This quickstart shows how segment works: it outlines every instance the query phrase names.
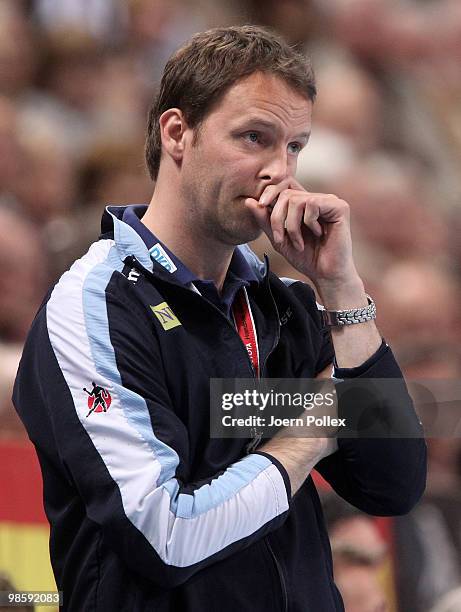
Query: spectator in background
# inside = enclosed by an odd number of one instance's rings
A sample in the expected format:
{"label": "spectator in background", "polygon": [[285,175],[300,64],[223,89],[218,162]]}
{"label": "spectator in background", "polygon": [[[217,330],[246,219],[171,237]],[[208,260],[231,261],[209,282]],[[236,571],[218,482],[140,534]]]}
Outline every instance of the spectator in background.
{"label": "spectator in background", "polygon": [[321,57],[318,71],[319,87],[318,111],[316,115],[316,119],[322,128],[348,139],[358,156],[365,156],[379,147],[383,127],[380,120],[383,114],[383,93],[377,80],[352,59],[338,55],[324,54]]}
{"label": "spectator in background", "polygon": [[432,196],[422,166],[405,156],[392,156],[387,152],[377,152],[372,156],[359,160],[333,182],[334,188],[352,201],[354,210],[355,228],[361,239],[370,245],[373,250],[387,255],[388,263],[412,256],[426,257],[433,262],[439,260],[443,262],[445,245],[447,241],[447,231],[432,205]]}
{"label": "spectator in background", "polygon": [[0,94],[7,95],[13,99],[20,97],[30,84],[34,74],[35,64],[34,41],[30,25],[21,9],[21,3],[13,0],[3,0],[0,5]]}
{"label": "spectator in background", "polygon": [[18,121],[17,112],[12,101],[5,96],[0,96],[0,198],[5,201],[14,199],[14,193],[20,183],[21,175],[21,164],[22,160],[20,148],[17,137]]}
{"label": "spectator in background", "polygon": [[[127,31],[127,46],[137,59],[136,64],[143,76],[146,88],[151,89],[153,80],[159,83],[165,62],[175,49],[188,39],[192,33],[205,29],[208,25],[208,14],[209,8],[206,2],[200,3],[200,10],[195,9],[195,5],[183,0],[132,0],[128,1],[129,9],[129,17]],[[223,2],[220,7],[223,12]]]}
{"label": "spectator in background", "polygon": [[382,576],[383,568],[387,558],[387,547],[372,518],[352,506],[332,492],[323,495],[322,502],[332,549],[335,579],[344,601],[346,612],[385,612],[389,609],[388,602],[391,594],[385,592]]}
{"label": "spectator in background", "polygon": [[277,0],[267,0],[263,4],[257,0],[246,0],[245,5],[250,22],[262,24],[276,30],[281,33],[288,42],[293,45],[303,46],[305,42],[312,39],[312,37],[318,35],[318,30],[320,25],[316,3],[311,0],[286,0],[282,3]]}
{"label": "spectator in background", "polygon": [[[451,344],[456,333],[459,339],[460,323],[459,305],[460,299],[460,289],[452,275],[442,267],[434,265],[433,261],[416,259],[393,263],[382,275],[379,294],[382,305],[382,322],[384,335],[396,338],[399,346],[403,349],[412,346]],[[453,363],[459,367],[459,361],[455,359]],[[443,316],[441,316],[441,304],[443,304]]]}
{"label": "spectator in background", "polygon": [[385,612],[389,610],[384,590],[379,581],[377,572],[381,562],[354,548],[337,548],[332,547],[336,583],[342,595],[346,612]]}
{"label": "spectator in background", "polygon": [[46,256],[38,232],[31,223],[18,213],[0,205],[0,265],[2,272],[0,277],[0,429],[3,435],[23,433],[23,429],[12,407],[11,398],[14,377],[18,366],[24,338],[45,292],[49,281]]}
{"label": "spectator in background", "polygon": [[100,73],[103,66],[103,58],[107,52],[106,48],[83,32],[76,31],[70,32],[57,31],[52,34],[46,35],[42,32],[37,50],[37,66],[34,80],[21,98],[21,109],[30,124],[35,125],[44,123],[53,125],[59,135],[60,143],[74,158],[74,164],[78,164],[80,156],[85,154],[86,147],[90,146],[95,135],[100,131],[95,110],[96,101],[102,78]]}
{"label": "spectator in background", "polygon": [[36,311],[43,297],[49,280],[48,276],[46,256],[37,231],[31,224],[18,213],[0,206],[0,263],[2,272],[0,276],[0,341],[11,343],[22,343]]}
{"label": "spectator in background", "polygon": [[15,411],[12,405],[11,398],[14,378],[19,364],[23,345],[10,343],[6,344],[0,341],[0,444],[3,439],[15,437],[21,438],[25,436],[24,428]]}
{"label": "spectator in background", "polygon": [[66,216],[71,212],[76,202],[77,189],[76,178],[76,168],[61,141],[59,132],[50,124],[43,122],[32,124],[32,130],[28,129],[27,122],[23,122],[19,138],[22,151],[22,165],[21,180],[16,184],[15,194],[26,217],[39,227],[58,217]]}
{"label": "spectator in background", "polygon": [[461,565],[460,543],[461,523],[459,515],[460,495],[455,490],[451,496],[433,496],[430,492],[408,516],[394,518],[396,577],[399,603],[401,611],[425,612],[444,594],[459,585]]}
{"label": "spectator in background", "polygon": [[127,10],[126,3],[119,0],[73,0],[35,0],[33,8],[33,15],[39,25],[46,31],[52,33],[58,31],[77,31],[84,32],[95,39],[99,39],[109,42],[117,39],[120,35],[121,29],[127,18]]}
{"label": "spectator in background", "polygon": [[144,202],[148,198],[152,184],[148,179],[144,170],[142,155],[143,141],[124,141],[124,142],[108,141],[97,143],[89,152],[81,167],[80,183],[82,191],[82,199],[86,206],[93,206],[102,201],[114,203],[122,203],[128,200],[135,202]]}

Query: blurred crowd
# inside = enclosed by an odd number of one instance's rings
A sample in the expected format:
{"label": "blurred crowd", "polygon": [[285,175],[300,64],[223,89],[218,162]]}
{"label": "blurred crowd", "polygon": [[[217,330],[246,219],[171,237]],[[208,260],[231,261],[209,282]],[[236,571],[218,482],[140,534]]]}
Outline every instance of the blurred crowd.
{"label": "blurred crowd", "polygon": [[[105,204],[148,203],[153,188],[144,167],[143,149],[146,115],[168,55],[195,32],[219,25],[256,23],[272,27],[313,59],[319,90],[311,142],[300,159],[298,177],[308,190],[337,194],[351,204],[356,261],[367,288],[377,303],[380,330],[392,345],[409,379],[458,379],[461,366],[461,321],[459,305],[461,290],[461,214],[461,1],[453,0],[197,0],[0,0],[0,430],[2,436],[25,436],[10,403],[11,388],[26,332],[48,287],[97,238],[100,217]],[[442,596],[461,584],[461,517],[458,492],[461,479],[461,444],[457,438],[447,436],[429,440],[430,459],[428,489],[425,499],[400,526],[402,543],[410,532],[415,537],[402,548],[402,571],[407,571],[400,593],[402,612],[426,612]],[[341,545],[335,553],[339,576],[351,571],[359,582],[376,567],[384,552],[356,553]],[[298,276],[276,253],[271,253],[272,269],[284,276]],[[348,612],[381,612],[379,601],[374,607],[349,604]],[[263,237],[253,245],[258,254],[272,250]],[[410,549],[419,560],[421,568],[404,558]],[[461,609],[457,608],[437,607],[437,612]]]}

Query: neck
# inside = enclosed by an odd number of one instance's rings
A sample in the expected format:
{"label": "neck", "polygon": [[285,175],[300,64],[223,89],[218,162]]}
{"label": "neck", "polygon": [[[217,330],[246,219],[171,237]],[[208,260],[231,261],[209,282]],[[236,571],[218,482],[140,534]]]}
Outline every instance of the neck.
{"label": "neck", "polygon": [[212,280],[219,291],[221,291],[233,253],[235,247],[216,242],[212,236],[205,234],[194,220],[192,215],[187,213],[187,208],[180,198],[180,194],[174,194],[170,185],[166,191],[158,180],[151,201],[142,221],[150,231],[164,243],[187,267],[197,278],[205,280]]}

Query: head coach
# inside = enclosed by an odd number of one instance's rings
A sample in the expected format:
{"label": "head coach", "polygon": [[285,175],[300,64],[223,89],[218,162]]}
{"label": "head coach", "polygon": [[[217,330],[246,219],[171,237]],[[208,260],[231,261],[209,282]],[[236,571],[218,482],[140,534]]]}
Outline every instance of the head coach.
{"label": "head coach", "polygon": [[[294,179],[299,152],[307,145],[316,90],[311,64],[281,39],[260,27],[245,26],[215,29],[196,35],[170,58],[149,115],[146,148],[147,167],[156,184],[150,205],[108,206],[103,215],[101,237],[52,287],[37,315],[27,339],[14,390],[14,404],[37,451],[43,475],[45,508],[51,527],[50,554],[58,588],[63,591],[65,610],[187,612],[327,612],[344,610],[333,580],[331,555],[317,493],[310,474],[314,466],[342,497],[370,514],[389,515],[409,512],[424,490],[426,453],[424,439],[347,439],[274,437],[270,440],[212,439],[209,434],[209,378],[313,378],[334,372],[335,378],[401,378],[400,369],[374,323],[376,308],[353,264],[349,204],[332,194],[310,193]],[[325,310],[318,310],[314,292],[307,283],[278,278],[245,246],[263,232],[287,262],[313,282]],[[419,426],[410,401],[397,407]]]}

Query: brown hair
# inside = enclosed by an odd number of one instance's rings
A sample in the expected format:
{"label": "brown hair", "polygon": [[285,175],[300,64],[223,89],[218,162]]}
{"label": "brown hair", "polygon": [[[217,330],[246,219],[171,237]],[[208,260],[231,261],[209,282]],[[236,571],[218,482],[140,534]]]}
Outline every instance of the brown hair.
{"label": "brown hair", "polygon": [[247,25],[213,29],[193,36],[191,40],[175,52],[168,61],[165,67],[158,94],[149,111],[145,152],[147,165],[151,178],[155,180],[158,174],[161,156],[161,143],[159,118],[167,109],[175,107],[181,109],[190,128],[197,127],[228,89],[239,80],[258,71],[266,72],[280,77],[309,100],[314,101],[316,94],[315,77],[309,60],[291,47],[282,39],[265,28]]}

